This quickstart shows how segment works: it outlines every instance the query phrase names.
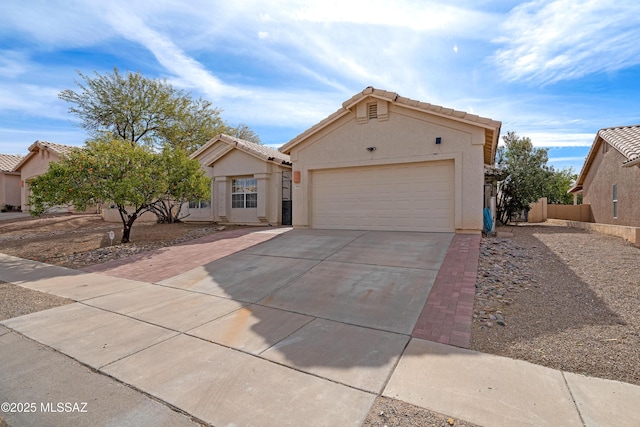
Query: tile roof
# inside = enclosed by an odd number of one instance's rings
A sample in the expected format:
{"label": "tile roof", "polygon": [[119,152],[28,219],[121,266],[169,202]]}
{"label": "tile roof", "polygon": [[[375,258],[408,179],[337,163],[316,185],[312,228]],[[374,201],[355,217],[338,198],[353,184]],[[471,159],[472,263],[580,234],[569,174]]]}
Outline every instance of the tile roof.
{"label": "tile roof", "polygon": [[29,153],[21,159],[17,165],[15,166],[14,170],[18,170],[24,164],[32,157],[41,150],[44,149],[50,150],[60,155],[64,155],[69,153],[72,150],[79,147],[60,144],[44,141],[36,140],[28,149]]}
{"label": "tile roof", "polygon": [[279,150],[283,152],[289,152],[291,148],[344,115],[349,113],[351,108],[364,99],[368,97],[383,99],[392,103],[431,114],[478,126],[485,128],[486,137],[487,143],[485,145],[485,164],[494,164],[500,130],[502,123],[489,118],[483,117],[477,115],[403,97],[394,92],[367,87],[362,92],[358,93],[343,103],[341,108],[329,116],[283,145]]}
{"label": "tile roof", "polygon": [[462,111],[457,110],[400,96],[397,93],[368,87],[360,93],[355,95],[350,99],[343,103],[343,108],[349,108],[365,97],[370,96],[383,99],[410,107],[442,116],[449,117],[460,120],[486,126],[493,128],[497,127],[501,127],[501,122]]}
{"label": "tile roof", "polygon": [[627,160],[620,166],[633,166],[640,163],[640,125],[635,125],[631,126],[624,126],[605,128],[598,131],[575,184],[568,192],[573,193],[582,191],[585,178],[603,141],[607,142],[611,146],[623,155]]}
{"label": "tile roof", "polygon": [[5,154],[0,154],[0,172],[8,172],[13,171],[20,161],[22,160],[23,156],[19,155]]}
{"label": "tile roof", "polygon": [[627,163],[640,159],[640,125],[633,125],[635,126],[615,127],[602,129],[597,133],[600,137],[612,146],[627,158],[626,164]]}
{"label": "tile roof", "polygon": [[222,141],[232,147],[234,147],[264,160],[270,161],[274,161],[278,163],[283,163],[290,164],[290,156],[279,151],[266,146],[241,139],[224,134],[219,134],[204,145],[190,156],[195,159],[209,147],[218,141]]}

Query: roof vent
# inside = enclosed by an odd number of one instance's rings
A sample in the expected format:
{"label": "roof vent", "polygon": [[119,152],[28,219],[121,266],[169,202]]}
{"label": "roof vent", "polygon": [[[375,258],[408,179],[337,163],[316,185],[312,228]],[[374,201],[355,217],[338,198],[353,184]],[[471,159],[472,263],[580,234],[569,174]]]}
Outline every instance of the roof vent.
{"label": "roof vent", "polygon": [[371,119],[376,119],[378,116],[378,109],[377,102],[375,103],[368,104],[368,118]]}

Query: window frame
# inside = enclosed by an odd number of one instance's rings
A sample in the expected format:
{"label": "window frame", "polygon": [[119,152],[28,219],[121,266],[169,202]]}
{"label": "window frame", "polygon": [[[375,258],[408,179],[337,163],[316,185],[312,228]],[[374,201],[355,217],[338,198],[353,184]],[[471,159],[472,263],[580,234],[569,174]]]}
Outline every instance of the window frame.
{"label": "window frame", "polygon": [[618,193],[617,184],[613,184],[612,189],[612,202],[613,214],[613,218],[616,219],[618,218]]}
{"label": "window frame", "polygon": [[231,209],[244,209],[257,208],[257,179],[253,177],[243,177],[241,178],[233,178],[231,181]]}

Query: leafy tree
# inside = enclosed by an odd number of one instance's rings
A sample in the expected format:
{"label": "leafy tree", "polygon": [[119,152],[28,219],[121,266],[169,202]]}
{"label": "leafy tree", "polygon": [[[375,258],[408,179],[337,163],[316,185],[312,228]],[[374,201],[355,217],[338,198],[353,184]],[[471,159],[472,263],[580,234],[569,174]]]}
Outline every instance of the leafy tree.
{"label": "leafy tree", "polygon": [[546,166],[548,159],[548,150],[541,148],[534,148],[530,139],[526,137],[520,137],[513,131],[502,137],[506,145],[499,147],[497,155],[497,166],[503,170],[505,178],[498,185],[497,218],[503,223],[508,223],[514,215],[524,210],[528,211],[531,203],[544,196],[547,189],[548,168]]}
{"label": "leafy tree", "polygon": [[242,139],[253,143],[262,144],[259,135],[249,128],[248,125],[242,123],[237,126],[229,128],[226,132],[227,135]]}
{"label": "leafy tree", "polygon": [[[208,185],[204,186],[202,182],[208,182],[202,169],[185,160],[186,154],[175,156],[181,160],[179,164],[174,165],[175,158],[166,154],[175,152],[168,149],[159,154],[148,147],[134,144],[119,138],[105,136],[87,142],[85,148],[73,150],[58,162],[50,163],[48,171],[30,181],[31,191],[30,199],[31,213],[38,216],[52,206],[72,204],[81,210],[92,204],[107,201],[117,206],[123,226],[122,243],[129,243],[132,225],[145,211],[154,212],[155,204],[164,197],[178,195],[182,192],[187,196],[198,194],[201,198],[208,197]],[[170,177],[174,166],[185,166],[188,171],[177,175],[181,176],[184,185],[180,187],[179,179]],[[200,195],[197,189],[204,189],[205,193]],[[191,187],[192,192],[184,190]]]}
{"label": "leafy tree", "polygon": [[200,98],[195,101],[189,94],[174,88],[164,80],[156,80],[147,78],[138,73],[127,72],[124,76],[114,67],[114,72],[103,75],[97,73],[92,77],[78,72],[84,83],[75,81],[80,91],[64,90],[59,94],[59,98],[72,104],[68,111],[81,119],[83,128],[96,137],[105,132],[109,132],[133,144],[147,145],[157,148],[167,146],[183,149],[190,153],[219,133],[225,133],[229,128],[220,117],[220,110],[213,108],[211,103]]}
{"label": "leafy tree", "polygon": [[553,204],[573,204],[573,195],[567,193],[577,179],[577,175],[574,173],[572,168],[565,168],[560,170],[556,170],[552,167],[549,167],[548,170],[546,195],[548,203]]}
{"label": "leafy tree", "polygon": [[159,222],[175,223],[184,218],[181,210],[183,205],[191,200],[202,200],[210,197],[210,181],[206,176],[199,162],[189,157],[184,150],[176,150],[165,147],[161,155],[160,164],[162,177],[166,183],[166,190],[163,194],[158,196],[157,200],[151,204],[150,211],[157,215]]}

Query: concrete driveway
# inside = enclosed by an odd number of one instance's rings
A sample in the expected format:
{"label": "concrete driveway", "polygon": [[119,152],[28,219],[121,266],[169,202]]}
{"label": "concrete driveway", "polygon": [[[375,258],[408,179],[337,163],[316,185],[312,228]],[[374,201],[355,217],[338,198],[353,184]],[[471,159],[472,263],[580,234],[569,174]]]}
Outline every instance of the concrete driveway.
{"label": "concrete driveway", "polygon": [[214,425],[314,425],[314,414],[322,413],[316,425],[360,425],[377,394],[381,393],[409,340],[452,238],[452,234],[391,232],[291,230],[268,241],[153,284],[36,265],[16,271],[5,269],[10,274],[25,277],[22,285],[79,300],[73,304],[2,322],[7,326]]}
{"label": "concrete driveway", "polygon": [[[482,425],[508,426],[515,425],[606,425],[613,419],[622,426],[637,420],[634,403],[640,398],[640,387],[570,374],[516,360],[474,352],[436,342],[469,327],[480,236],[419,233],[293,230],[276,229],[227,235],[224,240],[192,242],[187,248],[173,248],[130,261],[129,272],[152,265],[155,258],[177,273],[152,284],[126,278],[127,268],[118,269],[119,277],[75,271],[0,254],[0,280],[74,299],[75,303],[7,320],[0,325],[0,400],[19,402],[53,402],[88,401],[87,414],[4,413],[8,423],[19,425],[189,425],[192,421],[146,397],[152,396],[206,424],[255,426],[360,426],[379,394]],[[186,257],[216,258],[212,252],[232,246],[243,249],[196,268],[184,268]],[[58,351],[109,377],[72,366],[67,358],[25,338],[21,334]],[[134,388],[119,387],[111,378]]]}

